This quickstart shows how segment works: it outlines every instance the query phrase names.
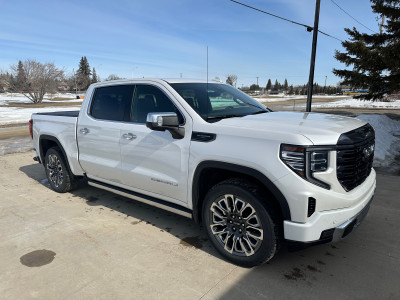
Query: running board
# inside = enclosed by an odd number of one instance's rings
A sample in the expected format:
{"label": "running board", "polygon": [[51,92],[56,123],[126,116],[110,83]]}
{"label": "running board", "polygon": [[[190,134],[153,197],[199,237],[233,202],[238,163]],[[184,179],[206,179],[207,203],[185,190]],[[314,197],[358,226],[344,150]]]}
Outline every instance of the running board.
{"label": "running board", "polygon": [[142,202],[146,204],[160,208],[180,215],[188,218],[192,218],[192,211],[186,208],[179,205],[162,200],[135,192],[128,190],[115,186],[88,178],[88,184],[94,187],[106,190],[120,195],[134,200]]}

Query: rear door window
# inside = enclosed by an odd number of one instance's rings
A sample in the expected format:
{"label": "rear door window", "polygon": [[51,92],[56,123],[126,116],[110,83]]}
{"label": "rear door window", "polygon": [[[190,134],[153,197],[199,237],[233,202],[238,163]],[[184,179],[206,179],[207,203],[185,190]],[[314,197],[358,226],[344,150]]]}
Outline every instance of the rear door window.
{"label": "rear door window", "polygon": [[109,86],[97,88],[95,91],[94,97],[91,104],[90,115],[97,119],[115,121],[123,121],[127,122],[130,120],[131,110],[131,106],[133,95],[134,89],[134,85],[117,85],[115,86]]}

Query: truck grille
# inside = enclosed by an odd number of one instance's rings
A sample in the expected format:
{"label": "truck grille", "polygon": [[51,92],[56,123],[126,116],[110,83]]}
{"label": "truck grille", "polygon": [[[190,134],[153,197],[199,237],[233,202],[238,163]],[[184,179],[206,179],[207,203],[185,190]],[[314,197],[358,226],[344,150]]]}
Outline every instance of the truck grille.
{"label": "truck grille", "polygon": [[368,124],[357,129],[341,135],[338,142],[337,157],[337,177],[339,182],[346,191],[350,191],[364,182],[371,172],[374,154],[375,140],[375,134],[371,125]]}

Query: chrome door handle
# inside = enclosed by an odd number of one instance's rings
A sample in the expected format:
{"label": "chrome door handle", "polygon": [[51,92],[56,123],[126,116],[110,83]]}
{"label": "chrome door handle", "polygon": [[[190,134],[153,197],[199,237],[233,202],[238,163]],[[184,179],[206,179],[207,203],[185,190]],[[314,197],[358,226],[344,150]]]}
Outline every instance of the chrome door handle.
{"label": "chrome door handle", "polygon": [[80,128],[80,132],[83,134],[86,134],[90,131],[86,128],[82,128],[81,130]]}
{"label": "chrome door handle", "polygon": [[122,135],[123,137],[124,138],[128,140],[136,139],[137,136],[131,133],[126,133]]}

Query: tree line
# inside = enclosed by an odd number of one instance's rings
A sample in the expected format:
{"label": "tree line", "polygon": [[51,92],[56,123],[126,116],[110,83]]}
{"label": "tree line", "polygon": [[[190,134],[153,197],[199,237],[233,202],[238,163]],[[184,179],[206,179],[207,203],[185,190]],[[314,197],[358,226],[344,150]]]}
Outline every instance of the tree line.
{"label": "tree line", "polygon": [[[11,65],[9,71],[4,72],[0,72],[0,91],[6,89],[11,92],[20,93],[24,95],[34,103],[41,103],[46,93],[54,93],[58,91],[76,91],[86,91],[90,84],[99,82],[100,78],[97,74],[95,68],[91,68],[85,55],[80,60],[78,65],[77,72],[73,71],[71,75],[67,75],[65,69],[57,67],[53,62],[42,63],[35,60],[28,59],[24,61],[19,60],[17,64]],[[114,74],[110,74],[105,80],[112,80],[123,79]]]}
{"label": "tree line", "polygon": [[[303,85],[289,85],[287,79],[285,79],[283,84],[276,80],[273,85],[271,79],[268,79],[267,83],[265,87],[265,93],[285,93],[291,95],[307,95],[308,89],[308,83]],[[313,88],[313,94],[329,94],[327,95],[337,94],[342,92],[342,87],[340,86],[336,87],[319,85],[318,83],[314,83]],[[259,91],[263,88],[256,84],[253,84],[248,87],[244,86],[239,89],[251,92]]]}

